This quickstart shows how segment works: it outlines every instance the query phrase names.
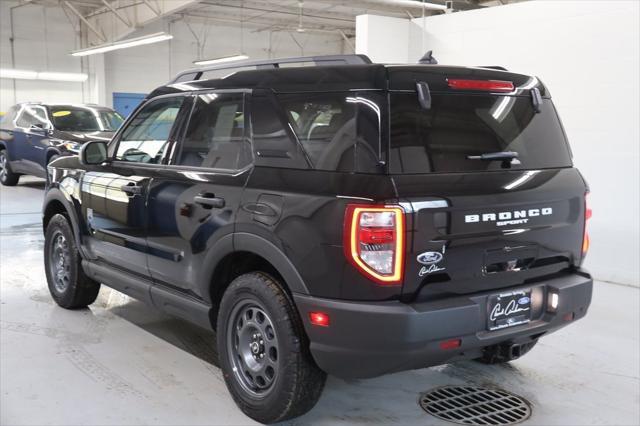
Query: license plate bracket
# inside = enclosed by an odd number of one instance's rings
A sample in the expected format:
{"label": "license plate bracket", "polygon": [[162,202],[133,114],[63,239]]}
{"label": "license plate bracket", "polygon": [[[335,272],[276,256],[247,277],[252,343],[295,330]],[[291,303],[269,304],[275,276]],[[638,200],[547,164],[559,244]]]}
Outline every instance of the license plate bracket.
{"label": "license plate bracket", "polygon": [[506,328],[524,324],[531,321],[531,289],[505,293],[489,296],[487,305],[488,309],[488,322],[487,326],[488,330],[492,331]]}

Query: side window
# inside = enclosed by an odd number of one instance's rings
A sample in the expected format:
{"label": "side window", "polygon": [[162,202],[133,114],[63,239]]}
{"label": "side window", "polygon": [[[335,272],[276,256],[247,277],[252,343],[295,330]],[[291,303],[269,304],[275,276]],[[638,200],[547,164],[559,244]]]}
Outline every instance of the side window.
{"label": "side window", "polygon": [[21,114],[18,118],[17,123],[18,127],[29,128],[34,125],[38,126],[42,128],[48,128],[49,126],[48,122],[44,108],[37,106],[25,106],[22,110]]}
{"label": "side window", "polygon": [[115,160],[156,164],[160,163],[168,146],[171,130],[185,97],[161,98],[151,102],[139,111],[123,132],[118,145]]}
{"label": "side window", "polygon": [[278,115],[278,105],[265,94],[254,93],[252,97],[251,117],[253,138],[253,147],[255,154],[255,164],[259,166],[265,166],[304,169],[308,168],[303,151],[297,142],[290,137],[282,120]]}
{"label": "side window", "polygon": [[6,114],[0,116],[0,123],[7,126],[11,126],[11,122],[14,120],[15,116],[19,110],[19,106],[12,106],[6,113]]}
{"label": "side window", "polygon": [[251,153],[249,144],[245,137],[244,95],[240,93],[207,93],[195,96],[195,104],[182,145],[181,152],[176,164],[189,166],[237,170],[251,163]]}
{"label": "side window", "polygon": [[377,173],[380,159],[380,129],[382,114],[383,97],[378,94],[361,94],[349,92],[343,93],[293,94],[279,95],[278,98],[297,137],[316,169],[323,170],[351,172],[355,171],[369,173]]}

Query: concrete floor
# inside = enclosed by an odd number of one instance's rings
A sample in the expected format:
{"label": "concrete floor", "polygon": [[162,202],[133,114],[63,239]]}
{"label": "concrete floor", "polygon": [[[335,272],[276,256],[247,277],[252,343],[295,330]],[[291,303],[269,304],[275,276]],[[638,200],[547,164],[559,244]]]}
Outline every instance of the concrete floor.
{"label": "concrete floor", "polygon": [[[227,392],[219,369],[212,364],[214,335],[182,321],[162,314],[121,294],[103,287],[98,300],[90,309],[72,312],[57,307],[49,297],[42,264],[43,238],[39,221],[43,182],[35,179],[24,179],[17,188],[0,188],[0,424],[5,425],[117,425],[203,425],[207,424],[244,425],[254,423],[238,410]],[[592,308],[586,319],[543,339],[531,353],[507,366],[485,366],[470,362],[395,374],[375,379],[346,381],[330,377],[320,402],[312,411],[291,424],[446,424],[424,413],[417,405],[418,394],[434,387],[450,384],[475,384],[498,386],[527,398],[533,404],[533,416],[525,424],[584,425],[640,425],[639,289],[597,282]]]}

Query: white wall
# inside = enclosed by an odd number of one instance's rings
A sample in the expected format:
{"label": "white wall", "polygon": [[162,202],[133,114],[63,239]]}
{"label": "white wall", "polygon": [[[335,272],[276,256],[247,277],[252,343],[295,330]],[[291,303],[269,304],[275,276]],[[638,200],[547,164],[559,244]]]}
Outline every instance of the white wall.
{"label": "white wall", "polygon": [[[589,226],[592,242],[586,265],[598,279],[639,286],[640,238],[640,176],[639,172],[640,118],[640,1],[532,1],[505,6],[426,17],[426,32],[414,30],[422,27],[423,19],[415,19],[408,38],[394,37],[392,24],[380,22],[373,30],[377,39],[388,38],[396,43],[386,43],[387,56],[375,49],[377,60],[393,62],[397,60],[397,52],[409,45],[408,60],[413,63],[427,50],[432,49],[440,64],[469,65],[501,65],[513,71],[537,75],[549,87],[567,132],[574,154],[574,161],[588,181],[591,188],[590,199],[594,214]],[[357,38],[367,36],[357,30]]]}
{"label": "white wall", "polygon": [[[151,45],[105,53],[107,105],[112,103],[111,92],[132,92],[147,93],[160,85],[165,84],[179,72],[194,67],[193,61],[198,59],[198,43],[184,21],[170,22],[158,22],[147,26],[129,37],[161,31],[168,31],[174,36],[172,40]],[[190,23],[193,30],[199,37],[202,44],[202,60],[244,53],[252,59],[273,58],[292,56],[305,56],[342,53],[343,42],[339,34],[299,33],[257,31],[252,28],[244,28],[242,37],[239,27],[212,23],[205,29],[203,23]],[[207,33],[206,39],[200,36]]]}
{"label": "white wall", "polygon": [[[0,68],[9,68],[71,72],[87,72],[90,79],[84,83],[70,83],[41,81],[15,80],[16,90],[14,95],[13,79],[0,79],[0,112],[5,111],[16,102],[33,101],[72,103],[89,102],[112,106],[112,92],[131,92],[148,93],[160,85],[165,84],[180,71],[194,67],[193,61],[198,59],[198,43],[184,21],[157,21],[127,36],[134,37],[166,30],[175,36],[171,41],[116,51],[101,55],[94,55],[84,58],[84,68],[80,59],[70,56],[68,52],[80,48],[80,38],[59,6],[45,6],[30,4],[14,9],[15,55],[15,66],[12,65],[10,43],[10,7],[18,5],[16,0],[0,0]],[[338,34],[257,31],[254,27],[245,27],[242,36],[238,25],[223,25],[217,21],[209,23],[206,29],[203,22],[190,22],[191,27],[201,40],[202,58],[212,58],[236,54],[242,51],[254,59],[343,53],[344,43]],[[71,15],[72,20],[77,23],[77,19]]]}
{"label": "white wall", "polygon": [[[78,38],[66,17],[59,7],[46,7],[31,4],[14,9],[15,66],[12,65],[10,40],[10,8],[18,4],[16,1],[0,0],[0,67],[35,70],[40,71],[81,72],[81,61],[67,54],[78,46]],[[82,94],[87,87],[82,83],[54,82],[27,80],[15,80],[16,91],[13,90],[13,80],[2,78],[0,82],[0,113],[16,102],[32,101],[55,102],[83,102],[87,96]]]}

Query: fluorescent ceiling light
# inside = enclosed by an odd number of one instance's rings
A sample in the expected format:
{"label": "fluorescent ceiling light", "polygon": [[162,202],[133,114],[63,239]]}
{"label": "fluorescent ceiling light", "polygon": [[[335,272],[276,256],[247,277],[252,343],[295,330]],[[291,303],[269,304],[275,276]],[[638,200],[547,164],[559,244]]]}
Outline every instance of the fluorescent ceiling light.
{"label": "fluorescent ceiling light", "polygon": [[241,55],[237,55],[224,57],[214,59],[193,61],[195,62],[192,62],[196,65],[208,65],[221,63],[237,61],[244,60],[249,58],[249,56],[243,54],[239,54]]}
{"label": "fluorescent ceiling light", "polygon": [[8,69],[0,69],[0,78],[15,79],[38,80],[63,81],[70,82],[83,82],[88,79],[88,75],[84,73],[48,72],[39,72],[30,70]]}
{"label": "fluorescent ceiling light", "polygon": [[172,39],[174,37],[170,34],[160,32],[136,38],[128,39],[112,43],[105,44],[71,52],[71,56],[84,56],[101,53],[143,45],[150,44]]}
{"label": "fluorescent ceiling light", "polygon": [[38,72],[38,79],[42,80],[65,81],[83,82],[88,79],[88,75],[84,73],[73,73],[51,72]]}
{"label": "fluorescent ceiling light", "polygon": [[37,79],[37,72],[28,70],[10,69],[0,69],[0,78],[15,79]]}

